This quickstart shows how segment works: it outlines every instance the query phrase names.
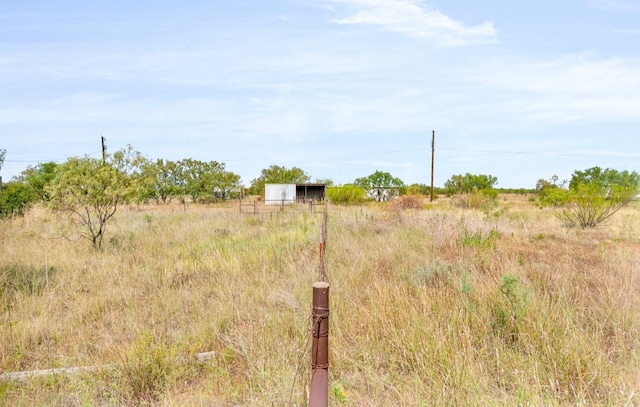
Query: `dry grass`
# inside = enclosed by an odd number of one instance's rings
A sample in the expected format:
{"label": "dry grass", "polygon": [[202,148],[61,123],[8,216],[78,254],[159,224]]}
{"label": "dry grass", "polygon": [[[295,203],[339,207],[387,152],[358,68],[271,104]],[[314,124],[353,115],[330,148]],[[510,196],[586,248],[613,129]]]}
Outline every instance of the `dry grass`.
{"label": "dry grass", "polygon": [[[331,290],[331,404],[348,406],[515,405],[639,405],[640,396],[640,208],[628,207],[598,229],[585,231],[565,227],[551,212],[538,209],[519,197],[508,197],[486,212],[455,209],[444,199],[419,210],[373,207],[330,207],[327,243],[327,269]],[[56,220],[43,210],[0,225],[0,365],[3,372],[72,366],[109,365],[106,369],[80,376],[51,376],[20,383],[0,381],[0,404],[16,406],[51,405],[266,406],[303,405],[308,381],[311,286],[317,275],[321,214],[308,213],[307,207],[257,215],[239,215],[235,206],[148,207],[121,210],[107,232],[104,251],[96,254],[87,243],[59,239]],[[213,359],[199,363],[193,354],[213,350]]]}

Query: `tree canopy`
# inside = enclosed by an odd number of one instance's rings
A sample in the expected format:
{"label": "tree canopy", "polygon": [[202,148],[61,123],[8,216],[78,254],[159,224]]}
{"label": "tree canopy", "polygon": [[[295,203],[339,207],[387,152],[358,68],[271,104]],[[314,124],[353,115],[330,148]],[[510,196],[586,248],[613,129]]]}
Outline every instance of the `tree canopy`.
{"label": "tree canopy", "polygon": [[[354,185],[364,189],[371,198],[379,202],[387,200],[399,194],[399,189],[404,186],[404,182],[400,179],[391,175],[390,173],[377,170],[375,172],[365,177],[358,178],[354,181]],[[396,189],[393,193],[389,191]]]}
{"label": "tree canopy", "polygon": [[445,187],[447,196],[451,196],[455,195],[489,190],[494,188],[497,183],[497,178],[491,175],[466,173],[465,175],[453,175],[450,179],[445,182]]}
{"label": "tree canopy", "polygon": [[575,171],[569,183],[569,187],[566,193],[564,207],[562,213],[562,217],[572,223],[584,228],[592,228],[605,221],[637,197],[640,192],[640,177],[636,172],[620,171],[608,168],[604,170],[597,166],[581,171]]}
{"label": "tree canopy", "polygon": [[72,158],[57,167],[55,176],[46,189],[50,197],[49,205],[53,210],[66,216],[71,222],[79,227],[79,236],[90,241],[95,249],[100,249],[107,223],[114,215],[120,205],[129,201],[133,197],[135,192],[130,177],[110,162],[105,164],[101,160],[88,157],[82,158]]}

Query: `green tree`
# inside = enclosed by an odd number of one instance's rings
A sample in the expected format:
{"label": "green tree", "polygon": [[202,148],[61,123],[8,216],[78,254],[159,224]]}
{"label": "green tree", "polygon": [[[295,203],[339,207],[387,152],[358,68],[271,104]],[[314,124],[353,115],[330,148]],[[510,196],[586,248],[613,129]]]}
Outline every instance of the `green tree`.
{"label": "green tree", "polygon": [[124,171],[120,158],[111,156],[109,161],[104,165],[101,159],[95,159],[88,157],[70,159],[56,168],[55,176],[49,185],[45,188],[50,197],[48,204],[52,210],[64,216],[79,228],[79,237],[90,241],[96,250],[101,249],[103,239],[108,221],[114,216],[119,206],[130,201],[135,195],[132,179]]}
{"label": "green tree", "polygon": [[640,177],[636,172],[620,171],[608,168],[604,170],[596,166],[583,171],[575,171],[569,183],[569,188],[566,192],[566,199],[561,216],[568,221],[583,228],[593,228],[606,220],[637,197],[640,192]]}
{"label": "green tree", "polygon": [[560,181],[559,177],[555,174],[548,180],[541,179],[536,182],[535,190],[537,194],[540,207],[560,207],[567,203],[568,196],[565,189],[567,182],[566,180]]}
{"label": "green tree", "polygon": [[285,167],[275,165],[271,165],[270,167],[261,171],[261,175],[252,181],[248,192],[253,195],[259,195],[264,197],[265,189],[265,184],[299,184],[308,182],[310,180],[310,176],[306,174],[306,172],[296,166],[289,169]]}
{"label": "green tree", "polygon": [[392,176],[390,173],[378,170],[366,177],[357,178],[354,182],[355,185],[364,189],[371,198],[378,202],[388,200],[398,195],[399,193],[399,189],[404,186],[404,182],[400,179]]}
{"label": "green tree", "polygon": [[43,202],[47,202],[50,198],[49,194],[47,193],[46,188],[54,178],[58,164],[54,162],[48,162],[44,163],[40,163],[34,167],[29,167],[22,172],[17,178],[17,181],[26,185],[30,190],[33,195],[34,199]]}
{"label": "green tree", "polygon": [[147,160],[141,165],[140,182],[138,188],[139,196],[142,201],[154,200],[157,203],[169,204],[175,198],[180,197],[183,193],[183,182],[181,176],[182,172],[180,166],[177,162],[163,159],[158,159],[155,161]]}
{"label": "green tree", "polygon": [[0,169],[1,169],[4,163],[4,162],[6,155],[6,149],[0,149]]}
{"label": "green tree", "polygon": [[332,179],[328,178],[325,178],[321,179],[316,179],[315,183],[316,182],[318,184],[323,184],[327,187],[335,186],[334,185],[334,183]]}
{"label": "green tree", "polygon": [[207,199],[218,200],[224,200],[239,194],[241,188],[239,175],[225,170],[225,164],[214,161],[207,162],[191,159],[184,159],[179,162],[180,172],[180,182],[184,187],[185,193],[190,196],[193,202],[203,201]]}
{"label": "green tree", "polygon": [[0,218],[6,218],[18,216],[23,216],[29,208],[34,200],[34,196],[28,186],[15,180],[4,185],[0,194]]}
{"label": "green tree", "polygon": [[475,175],[475,174],[466,173],[465,175],[453,175],[450,179],[445,182],[445,187],[447,196],[451,196],[461,194],[466,194],[481,191],[488,191],[493,189],[497,183],[497,178],[491,175],[479,174]]}

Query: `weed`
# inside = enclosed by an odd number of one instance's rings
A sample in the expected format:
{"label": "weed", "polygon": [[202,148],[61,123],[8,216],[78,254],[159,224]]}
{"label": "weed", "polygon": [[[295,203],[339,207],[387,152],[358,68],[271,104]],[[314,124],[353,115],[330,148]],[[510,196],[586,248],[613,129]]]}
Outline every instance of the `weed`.
{"label": "weed", "polygon": [[149,334],[142,334],[132,345],[125,355],[123,362],[113,373],[113,377],[109,383],[111,392],[127,403],[143,404],[156,402],[165,390],[174,383],[179,373],[176,350],[159,343]]}
{"label": "weed", "polygon": [[498,331],[501,337],[511,344],[518,342],[521,331],[521,327],[527,310],[527,303],[528,293],[521,285],[518,278],[512,275],[503,275],[499,283],[498,288],[500,295],[495,304],[493,310],[494,317],[493,328]]}
{"label": "weed", "polygon": [[21,264],[13,264],[4,267],[0,267],[0,295],[5,295],[9,294],[22,293],[29,295],[37,295],[42,293],[49,283],[50,280],[56,272],[55,267],[46,267],[40,268],[29,265]]}
{"label": "weed", "polygon": [[341,384],[336,382],[332,386],[332,393],[337,401],[342,404],[346,402],[347,398],[347,394],[344,388]]}
{"label": "weed", "polygon": [[497,250],[497,242],[501,236],[500,232],[494,226],[486,236],[479,230],[474,233],[470,232],[466,226],[465,226],[459,238],[459,241],[462,246],[465,247],[489,250]]}

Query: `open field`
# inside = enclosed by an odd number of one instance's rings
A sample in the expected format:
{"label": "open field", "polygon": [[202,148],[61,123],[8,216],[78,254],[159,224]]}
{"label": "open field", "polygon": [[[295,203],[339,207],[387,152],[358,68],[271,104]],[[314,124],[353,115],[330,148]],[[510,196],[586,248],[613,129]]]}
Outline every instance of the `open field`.
{"label": "open field", "polygon": [[[444,198],[417,210],[398,211],[384,206],[328,207],[327,272],[331,285],[330,406],[422,406],[443,405],[488,406],[640,405],[640,208],[637,203],[619,212],[610,221],[590,231],[567,227],[548,210],[538,209],[522,197],[500,198],[500,207],[489,212],[455,209]],[[37,208],[24,218],[0,223],[0,370],[8,372],[62,367],[108,365],[82,375],[45,376],[24,382],[0,381],[0,405],[116,406],[135,405],[176,406],[303,406],[309,382],[309,344],[311,285],[317,279],[319,238],[322,216],[303,207],[255,215],[238,213],[238,206],[155,206],[121,209],[108,229],[103,252],[95,252],[87,242],[60,239],[55,217]],[[197,361],[193,354],[213,351],[208,361]]]}

